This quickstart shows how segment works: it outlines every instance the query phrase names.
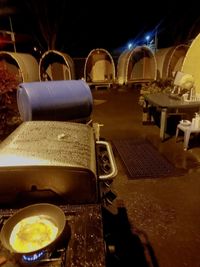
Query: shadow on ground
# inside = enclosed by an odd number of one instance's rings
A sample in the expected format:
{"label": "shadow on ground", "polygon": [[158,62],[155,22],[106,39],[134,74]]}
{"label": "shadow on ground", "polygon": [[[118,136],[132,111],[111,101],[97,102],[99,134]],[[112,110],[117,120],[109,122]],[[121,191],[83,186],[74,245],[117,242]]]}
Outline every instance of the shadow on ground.
{"label": "shadow on ground", "polygon": [[103,208],[103,225],[104,233],[106,244],[107,251],[106,255],[106,267],[122,267],[127,266],[144,267],[159,267],[155,256],[152,248],[145,233],[142,232],[137,229],[133,229],[133,226],[130,226],[125,206],[117,208],[118,211],[115,215],[105,208]]}

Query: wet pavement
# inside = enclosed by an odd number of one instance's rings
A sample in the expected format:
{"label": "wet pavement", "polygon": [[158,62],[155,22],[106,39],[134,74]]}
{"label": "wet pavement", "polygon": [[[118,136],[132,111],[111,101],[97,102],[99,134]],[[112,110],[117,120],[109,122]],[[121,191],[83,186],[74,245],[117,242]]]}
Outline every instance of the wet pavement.
{"label": "wet pavement", "polygon": [[162,143],[159,137],[159,127],[156,125],[142,125],[142,107],[138,104],[139,94],[139,89],[133,87],[92,90],[94,101],[92,116],[93,121],[102,124],[100,136],[108,141],[119,138],[147,138],[158,150],[162,154],[177,167],[185,170],[185,174],[180,176],[155,178],[128,179],[126,171],[118,154],[114,147],[113,150],[115,156],[118,169],[118,174],[111,185],[113,191],[117,193],[117,198],[113,201],[113,205],[109,206],[103,211],[105,220],[104,228],[108,249],[107,267],[114,267],[134,266],[139,267],[200,267],[200,220],[200,138],[197,136],[190,140],[190,146],[188,151],[183,151],[183,141],[176,142],[174,135]]}
{"label": "wet pavement", "polygon": [[[113,204],[119,212],[122,206],[126,213],[133,238],[137,236],[143,251],[143,260],[145,257],[145,262],[141,260],[141,255],[131,241],[126,238],[122,241],[126,245],[128,240],[132,252],[128,255],[123,254],[123,248],[121,248],[121,261],[116,259],[120,255],[115,255],[115,259],[111,266],[127,266],[186,267],[200,267],[200,261],[200,183],[200,140],[197,136],[190,140],[190,146],[187,152],[183,150],[183,141],[181,138],[177,143],[174,135],[162,143],[159,137],[159,127],[156,125],[142,125],[142,108],[138,103],[139,93],[139,89],[131,87],[127,88],[112,88],[108,90],[94,90],[92,91],[95,102],[93,113],[93,121],[98,122],[104,125],[101,129],[101,137],[111,141],[117,138],[136,138],[140,137],[147,138],[158,150],[162,154],[177,167],[185,170],[185,174],[177,177],[147,178],[132,180],[128,179],[126,171],[116,150],[113,147],[118,169],[118,174],[112,185],[113,190],[117,193],[117,197]],[[127,258],[131,262],[127,265],[123,265],[126,261]],[[118,232],[124,228],[119,227]]]}

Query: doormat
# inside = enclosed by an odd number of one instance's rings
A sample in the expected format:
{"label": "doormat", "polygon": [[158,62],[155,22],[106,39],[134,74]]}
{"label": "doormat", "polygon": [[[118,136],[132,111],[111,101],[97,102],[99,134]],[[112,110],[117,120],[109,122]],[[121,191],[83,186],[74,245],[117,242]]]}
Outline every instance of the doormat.
{"label": "doormat", "polygon": [[112,142],[119,154],[126,168],[129,179],[146,178],[154,178],[174,176],[182,175],[186,172],[182,169],[178,169],[161,154],[148,140],[144,139],[122,139],[118,140],[113,140]]}

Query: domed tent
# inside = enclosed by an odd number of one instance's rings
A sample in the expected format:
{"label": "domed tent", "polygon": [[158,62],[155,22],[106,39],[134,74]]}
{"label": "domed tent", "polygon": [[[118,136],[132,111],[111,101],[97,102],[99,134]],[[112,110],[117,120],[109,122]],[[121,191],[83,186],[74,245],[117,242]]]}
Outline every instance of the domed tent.
{"label": "domed tent", "polygon": [[39,73],[40,81],[51,80],[71,80],[75,79],[74,64],[74,63],[72,59],[68,54],[64,53],[54,50],[49,50],[44,53],[40,59],[39,64]]}
{"label": "domed tent", "polygon": [[139,46],[137,47],[136,47],[131,50],[127,50],[123,52],[120,56],[118,60],[117,69],[117,75],[118,83],[121,84],[125,84],[149,80],[155,80],[156,78],[156,71],[157,67],[155,58],[153,53],[151,49],[146,46]]}
{"label": "domed tent", "polygon": [[169,58],[169,62],[167,68],[167,77],[171,77],[175,75],[172,74],[174,73],[181,70],[184,59],[187,52],[189,48],[189,45],[183,44],[181,45],[176,46],[172,52],[170,57]]}
{"label": "domed tent", "polygon": [[155,56],[157,63],[157,76],[158,80],[160,78],[164,79],[168,77],[173,77],[173,73],[181,70],[182,64],[185,56],[189,47],[188,45],[183,44],[181,45],[175,46],[166,48],[158,49],[156,53],[155,52]]}
{"label": "domed tent", "polygon": [[5,51],[0,51],[0,62],[4,67],[6,69],[18,77],[19,82],[28,82],[37,81],[39,80],[38,69],[38,63],[37,61],[32,55],[24,53],[9,52]]}
{"label": "domed tent", "polygon": [[84,78],[87,83],[92,86],[98,87],[99,86],[106,87],[110,87],[115,81],[115,66],[114,61],[110,53],[106,50],[101,48],[96,48],[98,49],[93,49],[88,55],[85,62],[84,71]]}
{"label": "domed tent", "polygon": [[194,78],[195,89],[198,94],[200,93],[200,34],[198,34],[194,40],[192,42],[187,52],[182,65],[181,71],[185,73],[191,74]]}
{"label": "domed tent", "polygon": [[126,50],[122,52],[118,59],[117,66],[117,80],[119,85],[122,85],[127,83],[127,71],[128,59],[131,52],[131,50]]}

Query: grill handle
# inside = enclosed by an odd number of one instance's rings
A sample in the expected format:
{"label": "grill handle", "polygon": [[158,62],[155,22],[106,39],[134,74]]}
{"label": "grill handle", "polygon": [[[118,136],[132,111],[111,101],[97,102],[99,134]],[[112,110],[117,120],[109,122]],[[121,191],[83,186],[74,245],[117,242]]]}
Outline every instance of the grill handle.
{"label": "grill handle", "polygon": [[99,179],[104,180],[104,181],[107,180],[114,178],[117,174],[118,172],[117,167],[115,161],[115,160],[111,146],[108,142],[99,140],[100,141],[96,141],[97,144],[105,145],[107,149],[109,159],[111,168],[111,172],[109,174],[99,175]]}

